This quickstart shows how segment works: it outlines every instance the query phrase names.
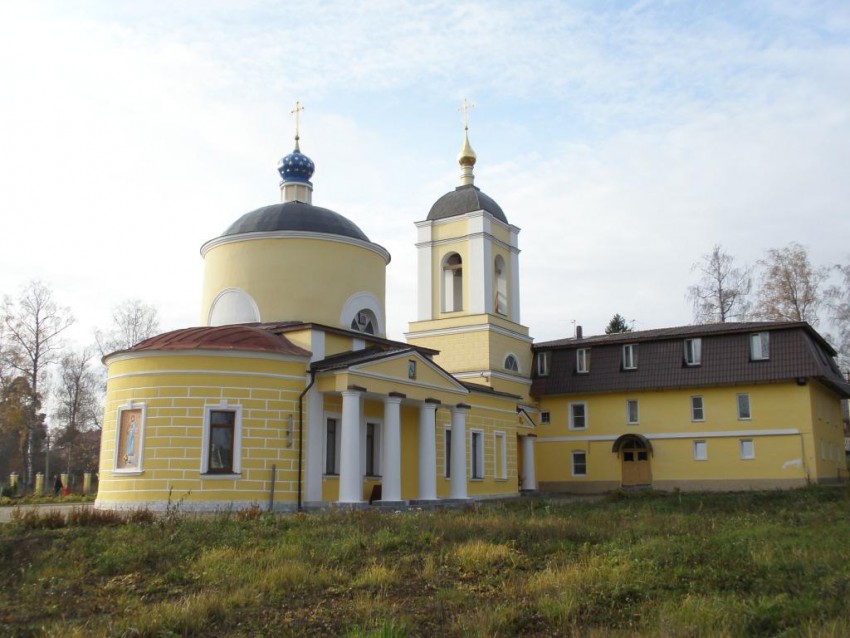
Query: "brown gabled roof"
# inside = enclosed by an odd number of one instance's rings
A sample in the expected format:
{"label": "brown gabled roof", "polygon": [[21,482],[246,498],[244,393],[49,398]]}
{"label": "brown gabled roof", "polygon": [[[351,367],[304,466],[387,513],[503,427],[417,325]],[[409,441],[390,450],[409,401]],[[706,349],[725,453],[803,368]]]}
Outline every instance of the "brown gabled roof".
{"label": "brown gabled roof", "polygon": [[[843,396],[850,397],[850,385],[843,379],[833,358],[834,351],[808,323],[771,322],[765,323],[718,324],[656,330],[548,342],[534,346],[535,351],[550,351],[550,375],[533,379],[531,393],[536,396],[560,394],[628,391],[764,383],[815,378]],[[749,354],[749,334],[770,330],[770,359],[762,361],[751,361]],[[701,337],[701,365],[687,366],[684,360],[684,338]],[[637,344],[637,370],[621,369],[622,346],[631,343]],[[578,373],[576,369],[576,349],[590,348],[590,373]]]}
{"label": "brown gabled roof", "polygon": [[309,357],[312,353],[292,343],[284,337],[250,324],[187,328],[164,333],[145,340],[123,352],[156,351],[211,350],[265,352],[302,357]]}
{"label": "brown gabled roof", "polygon": [[346,352],[330,356],[322,360],[314,362],[311,366],[312,370],[318,372],[340,369],[345,369],[351,366],[380,360],[404,353],[411,353],[417,351],[412,347],[399,347],[381,348],[376,346],[372,346],[361,350]]}
{"label": "brown gabled roof", "polygon": [[771,321],[773,322],[734,322],[707,324],[699,324],[639,331],[591,336],[580,338],[567,338],[538,343],[533,346],[534,350],[549,350],[564,347],[587,347],[604,343],[638,343],[644,341],[654,341],[725,334],[748,333],[799,328],[806,330],[816,339],[832,357],[837,354],[832,346],[806,322]]}

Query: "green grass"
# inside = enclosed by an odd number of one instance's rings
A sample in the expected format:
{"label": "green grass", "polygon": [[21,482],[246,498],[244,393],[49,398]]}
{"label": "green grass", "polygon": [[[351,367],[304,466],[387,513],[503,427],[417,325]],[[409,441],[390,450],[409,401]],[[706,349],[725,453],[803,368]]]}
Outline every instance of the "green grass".
{"label": "green grass", "polygon": [[846,490],[809,488],[790,492],[727,494],[614,494],[602,501],[578,503],[539,498],[446,511],[397,513],[331,512],[306,515],[267,515],[254,510],[203,518],[183,516],[178,512],[157,519],[142,511],[126,516],[74,511],[66,515],[19,514],[13,523],[0,527],[0,636],[188,636],[335,635],[359,637],[560,635],[565,636],[850,636],[850,496]]}

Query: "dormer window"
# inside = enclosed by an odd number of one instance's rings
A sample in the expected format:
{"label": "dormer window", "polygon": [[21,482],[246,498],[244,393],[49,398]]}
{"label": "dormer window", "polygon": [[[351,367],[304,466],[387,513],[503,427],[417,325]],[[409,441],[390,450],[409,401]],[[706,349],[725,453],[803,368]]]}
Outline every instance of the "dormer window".
{"label": "dormer window", "polygon": [[637,344],[628,344],[623,346],[622,351],[622,368],[625,370],[630,370],[637,369],[637,359],[638,349]]}
{"label": "dormer window", "polygon": [[590,372],[590,348],[579,348],[576,352],[576,372],[582,374]]}
{"label": "dormer window", "polygon": [[701,338],[694,338],[692,339],[685,339],[684,344],[684,354],[685,364],[688,366],[697,366],[701,365]]}
{"label": "dormer window", "polygon": [[769,359],[769,332],[762,332],[750,335],[750,358],[752,361],[765,360]]}
{"label": "dormer window", "polygon": [[537,375],[540,377],[545,377],[549,375],[550,361],[550,352],[538,352],[536,357],[537,365]]}

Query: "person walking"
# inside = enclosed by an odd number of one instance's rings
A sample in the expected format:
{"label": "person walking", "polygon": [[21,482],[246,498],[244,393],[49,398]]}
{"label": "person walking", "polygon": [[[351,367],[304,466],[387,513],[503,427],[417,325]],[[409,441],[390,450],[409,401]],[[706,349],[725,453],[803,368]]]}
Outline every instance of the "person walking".
{"label": "person walking", "polygon": [[58,496],[63,487],[60,475],[56,474],[54,478],[54,496]]}

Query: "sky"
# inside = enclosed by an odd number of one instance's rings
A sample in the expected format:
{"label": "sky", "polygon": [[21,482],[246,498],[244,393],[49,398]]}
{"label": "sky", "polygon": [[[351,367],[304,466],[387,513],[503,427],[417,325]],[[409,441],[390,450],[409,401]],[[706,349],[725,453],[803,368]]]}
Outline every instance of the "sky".
{"label": "sky", "polygon": [[718,242],[742,264],[753,264],[770,250],[797,240],[819,266],[850,262],[850,3],[779,1],[512,2],[471,0],[274,2],[242,0],[166,1],[0,1],[0,295],[15,297],[30,280],[45,281],[76,318],[69,340],[88,344],[95,327],[108,327],[113,306],[131,297],[158,307],[163,331],[200,324],[201,246],[246,212],[280,200],[276,162],[293,149],[295,100],[302,101],[301,148],[315,163],[313,203],[343,213],[393,256],[387,271],[387,336],[401,340],[416,311],[415,221],[424,220],[433,202],[460,183],[456,159],[463,138],[462,99],[471,100],[470,141],[478,156],[475,184],[498,202],[519,233],[522,319],[537,342],[571,336],[577,322],[587,335],[600,333],[615,312],[642,329],[689,324],[693,314],[685,292],[697,277],[691,267]]}

